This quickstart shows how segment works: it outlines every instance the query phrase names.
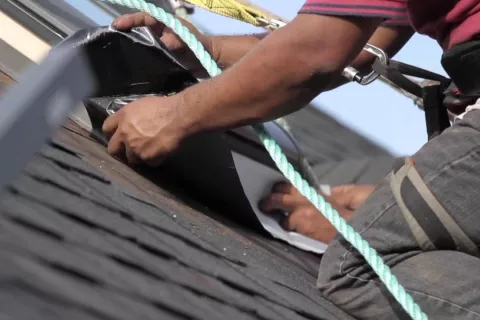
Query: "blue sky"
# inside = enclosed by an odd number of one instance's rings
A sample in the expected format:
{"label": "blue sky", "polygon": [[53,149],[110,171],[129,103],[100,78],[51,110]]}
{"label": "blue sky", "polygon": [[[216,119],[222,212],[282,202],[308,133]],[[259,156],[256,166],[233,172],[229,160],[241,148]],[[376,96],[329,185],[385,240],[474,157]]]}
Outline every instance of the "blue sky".
{"label": "blue sky", "polygon": [[[406,155],[414,153],[426,142],[424,115],[410,100],[397,93],[379,81],[367,86],[361,86],[352,83],[333,91],[320,95],[314,102],[318,108],[334,117],[340,122],[354,129],[397,155]],[[402,49],[395,59],[412,64],[440,73],[445,74],[440,64],[441,49],[436,42],[425,36],[415,35],[406,47]],[[233,20],[198,9],[193,18],[205,31],[221,34],[246,34],[261,30],[247,24]],[[300,0],[253,0],[253,2],[287,19],[292,19],[304,1]],[[111,19],[91,4],[83,0],[66,0],[67,2],[80,7],[83,11],[88,11],[91,18],[102,24],[108,24]]]}

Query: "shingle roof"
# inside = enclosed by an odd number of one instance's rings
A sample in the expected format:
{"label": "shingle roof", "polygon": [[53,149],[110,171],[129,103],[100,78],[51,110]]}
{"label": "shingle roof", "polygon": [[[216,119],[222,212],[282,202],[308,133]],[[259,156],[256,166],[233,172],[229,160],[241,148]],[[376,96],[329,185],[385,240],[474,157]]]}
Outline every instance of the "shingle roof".
{"label": "shingle roof", "polygon": [[379,182],[391,168],[397,159],[383,148],[340,123],[332,117],[311,106],[286,117],[302,147],[321,183],[336,185],[348,183],[375,184]]}
{"label": "shingle roof", "polygon": [[3,284],[0,293],[2,304],[1,313],[8,318],[83,319],[226,319],[348,319],[350,318],[322,298],[314,288],[319,260],[318,256],[299,251],[230,222],[219,222],[219,213],[211,212],[200,204],[186,205],[173,194],[149,181],[108,155],[103,147],[92,141],[75,125],[60,130],[55,141],[44,149],[27,167],[24,175],[15,181],[0,202],[0,259],[1,263],[0,278]]}
{"label": "shingle roof", "polygon": [[358,159],[362,160],[366,158],[391,157],[392,155],[385,149],[339,122],[331,116],[317,109],[313,104],[286,117],[295,135],[300,141],[305,152],[314,164],[319,164],[324,162],[337,161],[348,159]]}
{"label": "shingle roof", "polygon": [[226,319],[351,319],[347,315],[321,297],[315,287],[320,257],[294,248],[232,221],[224,213],[209,209],[176,186],[162,179],[155,179],[155,172],[142,170],[136,172],[108,155],[104,147],[91,139],[87,132],[70,121],[25,169],[25,173],[0,197],[0,278],[3,284],[0,291],[0,313],[7,318],[22,319],[133,319]]}

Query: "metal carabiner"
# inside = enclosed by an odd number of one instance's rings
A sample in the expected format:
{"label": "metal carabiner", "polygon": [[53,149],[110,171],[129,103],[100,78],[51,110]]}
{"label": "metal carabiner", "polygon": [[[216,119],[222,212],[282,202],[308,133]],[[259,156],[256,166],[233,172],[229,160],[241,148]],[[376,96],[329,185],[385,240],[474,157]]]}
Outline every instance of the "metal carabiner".
{"label": "metal carabiner", "polygon": [[[354,81],[362,85],[367,85],[371,83],[377,79],[381,75],[373,69],[369,74],[362,76],[358,70],[350,66],[348,66],[343,70],[342,75],[343,76],[350,81]],[[389,59],[385,51],[377,47],[367,43],[364,47],[363,50],[368,52],[374,55],[379,59],[382,64],[388,64]]]}

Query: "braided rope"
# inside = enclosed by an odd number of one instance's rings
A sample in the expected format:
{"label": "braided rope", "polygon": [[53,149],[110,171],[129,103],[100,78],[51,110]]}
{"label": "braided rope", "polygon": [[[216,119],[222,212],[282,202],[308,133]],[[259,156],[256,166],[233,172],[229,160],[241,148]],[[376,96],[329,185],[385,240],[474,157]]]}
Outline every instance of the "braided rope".
{"label": "braided rope", "polygon": [[[328,220],[348,242],[360,252],[391,293],[409,315],[415,320],[426,320],[429,318],[422,311],[392,273],[390,269],[383,261],[376,251],[364,240],[360,234],[355,231],[323,197],[319,195],[315,189],[310,186],[292,166],[276,141],[268,134],[263,125],[256,125],[254,128],[261,141],[279,169],[298,191],[310,201]],[[164,10],[142,0],[99,0],[136,9],[148,13],[174,31],[188,46],[194,53],[211,77],[215,77],[222,72],[210,55],[192,33],[178,20],[172,15],[168,13]]]}

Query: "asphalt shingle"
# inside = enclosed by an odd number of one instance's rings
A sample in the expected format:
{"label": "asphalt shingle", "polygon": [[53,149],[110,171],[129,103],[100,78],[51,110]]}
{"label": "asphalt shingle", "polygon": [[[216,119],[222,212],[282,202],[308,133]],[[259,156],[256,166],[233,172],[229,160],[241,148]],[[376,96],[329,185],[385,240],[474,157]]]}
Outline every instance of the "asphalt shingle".
{"label": "asphalt shingle", "polygon": [[[14,316],[18,319],[27,318],[37,310],[52,318],[59,317],[94,319],[223,319],[227,317],[237,319],[349,319],[346,315],[322,298],[314,288],[315,274],[298,267],[295,257],[303,257],[318,264],[319,257],[298,255],[289,247],[236,225],[227,226],[199,213],[193,208],[183,211],[166,204],[168,198],[163,194],[134,194],[106,177],[101,170],[114,170],[114,166],[100,170],[86,163],[88,157],[58,143],[47,146],[25,169],[23,176],[18,178],[0,200],[0,258],[2,262],[0,281],[7,284],[0,291],[0,304],[12,300],[12,293],[22,301],[1,310],[5,316]],[[96,145],[93,141],[77,137],[85,150]],[[265,245],[270,244],[279,251],[269,251]],[[64,134],[75,137],[74,133],[63,130]],[[114,159],[115,166],[124,166]]]}

